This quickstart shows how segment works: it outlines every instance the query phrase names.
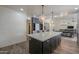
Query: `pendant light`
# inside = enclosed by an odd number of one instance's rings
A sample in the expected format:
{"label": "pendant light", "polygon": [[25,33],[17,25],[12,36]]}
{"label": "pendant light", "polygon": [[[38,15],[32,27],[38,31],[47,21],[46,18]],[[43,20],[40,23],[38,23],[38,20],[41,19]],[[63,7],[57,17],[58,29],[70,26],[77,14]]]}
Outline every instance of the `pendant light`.
{"label": "pendant light", "polygon": [[41,5],[42,9],[42,12],[40,18],[40,22],[44,21],[45,20],[44,11],[44,5]]}
{"label": "pendant light", "polygon": [[52,14],[52,21],[53,19],[53,11],[51,12]]}
{"label": "pendant light", "polygon": [[44,12],[44,5],[41,5],[42,9],[42,13],[39,19],[43,26],[43,32],[44,30],[44,23],[45,19]]}

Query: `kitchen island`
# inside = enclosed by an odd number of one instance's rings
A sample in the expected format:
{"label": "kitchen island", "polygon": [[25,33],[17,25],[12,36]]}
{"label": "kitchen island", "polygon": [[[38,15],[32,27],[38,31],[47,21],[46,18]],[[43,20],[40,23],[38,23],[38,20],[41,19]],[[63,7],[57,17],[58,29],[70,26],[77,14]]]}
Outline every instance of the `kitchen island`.
{"label": "kitchen island", "polygon": [[61,32],[56,32],[50,31],[52,32],[44,32],[32,34],[27,34],[27,36],[29,39],[29,53],[36,54],[48,54],[53,53],[56,48],[60,45],[61,39]]}

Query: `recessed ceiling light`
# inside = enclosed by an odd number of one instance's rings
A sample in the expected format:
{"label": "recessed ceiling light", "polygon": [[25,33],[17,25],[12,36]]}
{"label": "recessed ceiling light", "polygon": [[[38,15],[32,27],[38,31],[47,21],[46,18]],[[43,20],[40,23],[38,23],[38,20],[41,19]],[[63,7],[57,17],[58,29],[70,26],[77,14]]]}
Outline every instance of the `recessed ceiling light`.
{"label": "recessed ceiling light", "polygon": [[24,9],[22,8],[19,9],[22,11],[24,11]]}
{"label": "recessed ceiling light", "polygon": [[58,16],[53,16],[56,17]]}
{"label": "recessed ceiling light", "polygon": [[64,16],[62,12],[60,15],[62,18]]}
{"label": "recessed ceiling light", "polygon": [[78,10],[78,8],[73,8],[76,10]]}
{"label": "recessed ceiling light", "polygon": [[64,16],[62,12],[60,15],[61,17]]}

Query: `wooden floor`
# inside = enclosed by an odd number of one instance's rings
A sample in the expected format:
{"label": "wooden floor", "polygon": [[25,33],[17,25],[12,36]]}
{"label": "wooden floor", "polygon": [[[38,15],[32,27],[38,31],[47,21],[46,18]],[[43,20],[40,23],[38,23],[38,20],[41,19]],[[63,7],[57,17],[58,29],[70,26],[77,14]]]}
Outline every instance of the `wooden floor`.
{"label": "wooden floor", "polygon": [[9,46],[1,48],[0,49],[0,54],[29,54],[29,47],[28,43],[29,45],[28,41],[25,41],[23,42]]}
{"label": "wooden floor", "polygon": [[77,45],[76,41],[69,40],[74,38],[67,38],[66,40],[66,37],[62,37],[61,39],[61,43],[59,47],[54,51],[54,53],[59,54],[78,54],[79,52],[79,47]]}
{"label": "wooden floor", "polygon": [[[63,37],[61,39],[61,43],[59,47],[54,51],[54,54],[78,54],[79,52],[79,48],[76,43],[76,41],[73,41],[73,38]],[[6,47],[2,48],[0,48],[0,54],[29,54],[29,45],[28,41],[29,43],[28,39],[27,41],[17,44]],[[72,40],[71,41],[71,39],[72,39]]]}

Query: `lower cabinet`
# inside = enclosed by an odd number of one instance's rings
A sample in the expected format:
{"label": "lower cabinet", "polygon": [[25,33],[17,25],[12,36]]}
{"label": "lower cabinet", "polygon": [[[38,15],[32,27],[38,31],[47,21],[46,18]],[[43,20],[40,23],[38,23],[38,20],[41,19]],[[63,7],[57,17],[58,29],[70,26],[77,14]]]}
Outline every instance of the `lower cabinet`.
{"label": "lower cabinet", "polygon": [[43,52],[44,54],[48,54],[52,53],[51,46],[50,39],[49,39],[43,42]]}
{"label": "lower cabinet", "polygon": [[34,54],[49,54],[53,53],[53,52],[59,45],[61,41],[61,40],[60,36],[56,36],[56,37],[51,38],[43,42],[40,41],[36,39],[32,38],[31,39],[30,41],[29,39],[29,53]]}
{"label": "lower cabinet", "polygon": [[36,54],[41,54],[42,52],[42,42],[32,38],[29,40],[29,53]]}

